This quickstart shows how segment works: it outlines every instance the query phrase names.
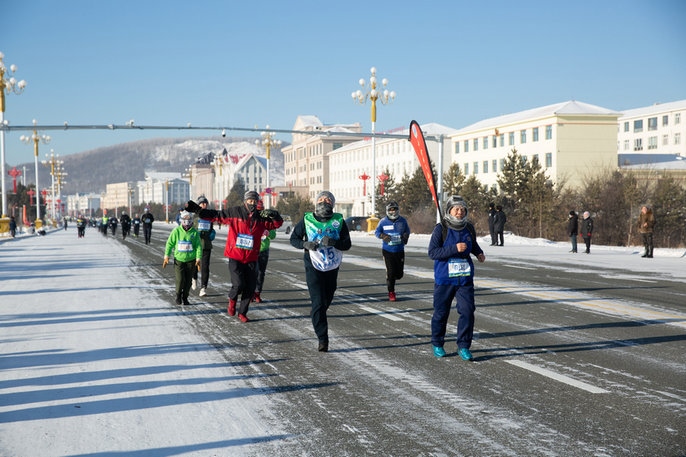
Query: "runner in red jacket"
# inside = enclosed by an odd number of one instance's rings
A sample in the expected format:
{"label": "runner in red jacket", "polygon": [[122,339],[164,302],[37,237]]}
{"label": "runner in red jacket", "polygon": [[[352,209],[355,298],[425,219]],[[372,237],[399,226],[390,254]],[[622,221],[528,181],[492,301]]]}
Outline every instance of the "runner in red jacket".
{"label": "runner in red jacket", "polygon": [[[243,322],[249,322],[247,315],[249,305],[254,293],[258,274],[257,263],[261,241],[261,237],[265,230],[275,230],[283,224],[283,220],[278,211],[271,209],[257,211],[257,202],[261,199],[256,191],[247,191],[244,196],[244,203],[221,212],[209,209],[201,209],[194,201],[189,201],[186,205],[188,211],[196,212],[203,219],[208,219],[229,227],[224,254],[229,260],[229,269],[232,285],[229,293],[228,314],[232,316],[236,314],[236,309],[238,305],[238,318]],[[240,303],[237,302],[240,294]]]}

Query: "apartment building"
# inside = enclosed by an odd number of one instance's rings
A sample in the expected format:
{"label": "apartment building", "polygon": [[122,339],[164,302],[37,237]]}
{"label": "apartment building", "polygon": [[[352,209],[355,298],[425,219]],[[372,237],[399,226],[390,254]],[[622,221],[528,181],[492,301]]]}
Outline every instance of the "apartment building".
{"label": "apartment building", "polygon": [[318,117],[309,115],[297,116],[293,129],[292,143],[282,148],[284,159],[284,177],[285,185],[298,188],[307,187],[309,198],[314,199],[321,190],[330,190],[329,171],[330,170],[328,153],[360,139],[354,135],[361,133],[362,129],[359,123],[347,124],[324,125]]}
{"label": "apartment building", "polygon": [[675,157],[686,158],[686,100],[665,103],[657,103],[650,106],[624,111],[618,120],[617,145],[620,166],[639,164],[648,164],[675,160]]}
{"label": "apartment building", "polygon": [[617,167],[617,121],[622,113],[578,101],[567,101],[483,120],[459,130],[451,136],[452,150],[451,162],[457,162],[465,176],[474,175],[483,184],[489,187],[497,186],[497,178],[509,153],[514,149],[527,160],[536,157],[550,179],[556,184],[564,183],[569,187],[577,187],[581,185],[585,177],[594,175],[597,171]]}
{"label": "apartment building", "polygon": [[[412,175],[420,165],[409,139],[409,121],[408,128],[390,132],[403,138],[389,138],[377,137],[375,148],[375,161],[371,138],[359,140],[329,152],[329,161],[330,189],[336,197],[336,211],[346,216],[366,216],[373,212],[371,197],[374,188],[372,179],[362,180],[361,176],[376,176],[379,183],[378,177],[387,170],[397,183],[406,175]],[[429,155],[437,171],[442,175],[441,168],[446,169],[450,163],[450,136],[458,130],[434,123],[420,125],[425,136]],[[377,195],[375,199],[383,199],[383,195]],[[374,161],[377,169],[371,169]]]}

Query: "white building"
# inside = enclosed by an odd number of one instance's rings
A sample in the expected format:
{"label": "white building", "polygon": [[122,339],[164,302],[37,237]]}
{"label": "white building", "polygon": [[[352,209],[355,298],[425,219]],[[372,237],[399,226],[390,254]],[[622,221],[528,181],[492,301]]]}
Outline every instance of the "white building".
{"label": "white building", "polygon": [[[328,171],[330,183],[329,189],[336,198],[336,211],[346,216],[366,216],[373,212],[371,205],[372,179],[364,180],[359,177],[364,175],[377,177],[387,170],[398,184],[405,175],[412,175],[420,165],[409,139],[409,121],[407,129],[391,132],[395,135],[403,135],[404,138],[376,138],[376,170],[372,170],[373,156],[371,137],[356,141],[336,149],[328,153]],[[450,156],[450,136],[458,130],[433,123],[421,125],[425,137],[443,137],[443,143],[427,139],[427,148],[432,162],[440,175],[440,168],[448,169]],[[439,160],[440,150],[444,156]],[[377,200],[384,196],[376,195]]]}
{"label": "white building", "polygon": [[67,213],[69,216],[76,217],[82,215],[89,217],[94,216],[96,212],[101,206],[101,197],[99,194],[91,193],[87,194],[84,193],[80,194],[67,195]]}
{"label": "white building", "polygon": [[231,154],[224,150],[222,154],[217,155],[212,165],[214,177],[213,194],[215,198],[214,202],[217,208],[223,208],[224,204],[223,200],[230,192],[235,183],[239,181],[243,183],[245,190],[255,190],[262,195],[268,186],[267,181],[267,159],[253,153]]}
{"label": "white building", "polygon": [[137,203],[141,205],[149,203],[157,203],[165,205],[182,205],[190,199],[190,186],[188,181],[182,177],[180,173],[146,172],[145,181],[137,182],[137,192],[138,198]]}
{"label": "white building", "polygon": [[678,156],[686,158],[686,100],[665,103],[657,103],[651,106],[624,111],[618,120],[617,149],[620,166],[629,164],[662,162],[669,155],[672,159]]}
{"label": "white building", "polygon": [[622,114],[608,109],[576,101],[568,101],[483,120],[461,129],[452,136],[452,161],[457,162],[465,176],[475,175],[478,180],[489,187],[496,186],[498,175],[508,154],[514,149],[527,160],[536,157],[554,184],[566,183],[568,187],[578,187],[586,176],[593,176],[597,171],[617,168],[617,119]]}

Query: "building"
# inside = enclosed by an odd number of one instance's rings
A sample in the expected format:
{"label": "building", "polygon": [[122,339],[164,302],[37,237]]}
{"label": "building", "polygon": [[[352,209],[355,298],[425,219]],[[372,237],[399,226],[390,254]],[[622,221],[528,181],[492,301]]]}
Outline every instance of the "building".
{"label": "building", "polygon": [[305,116],[298,116],[293,128],[292,144],[282,147],[284,159],[284,175],[285,185],[299,188],[307,187],[309,198],[314,200],[317,194],[323,190],[330,190],[331,184],[329,180],[329,153],[359,139],[356,135],[362,132],[360,123],[350,124],[325,125],[315,116]]}
{"label": "building", "polygon": [[267,181],[267,159],[251,152],[239,154],[229,154],[225,149],[222,154],[218,155],[212,164],[214,180],[213,191],[214,200],[208,198],[208,200],[213,201],[216,207],[222,209],[226,204],[224,200],[231,191],[236,182],[241,182],[246,190],[255,190],[262,195],[268,186]]}
{"label": "building", "polygon": [[190,186],[188,181],[182,178],[180,173],[146,172],[145,180],[136,184],[138,198],[134,201],[139,205],[151,203],[156,203],[166,205],[184,205],[190,198]]}
{"label": "building", "polygon": [[137,192],[137,185],[133,182],[122,182],[120,183],[115,183],[107,184],[105,192],[101,196],[101,208],[111,210],[118,218],[118,208],[127,208],[127,211],[130,211]]}
{"label": "building", "polygon": [[648,164],[675,160],[675,157],[686,157],[686,100],[665,103],[657,103],[651,106],[628,110],[624,111],[618,120],[617,149],[619,160],[619,166],[642,164]]}
{"label": "building", "polygon": [[88,194],[80,193],[81,194],[67,195],[67,214],[72,217],[76,217],[80,215],[91,217],[95,216],[96,211],[101,207],[101,197],[99,194],[91,193]]}
{"label": "building", "polygon": [[[412,175],[420,165],[413,147],[409,140],[409,123],[407,128],[392,133],[403,138],[389,138],[377,137],[375,149],[376,159],[373,155],[371,138],[367,138],[347,144],[328,153],[328,172],[330,179],[330,191],[336,196],[336,211],[342,213],[344,217],[355,216],[368,216],[374,212],[371,205],[372,181],[371,176],[376,173],[377,180],[387,170],[397,183],[406,175]],[[454,134],[457,130],[439,124],[429,123],[420,126],[425,136],[429,155],[437,171],[447,168],[450,155],[450,135]],[[431,140],[430,137],[440,138],[443,142]],[[377,199],[383,199],[383,195],[377,195]],[[376,170],[371,169],[375,161]]]}
{"label": "building", "polygon": [[451,162],[457,162],[465,176],[474,175],[481,183],[490,187],[497,186],[497,178],[509,153],[514,149],[527,160],[537,157],[543,169],[554,184],[564,183],[569,187],[579,187],[585,177],[594,175],[598,170],[617,168],[617,120],[621,114],[612,110],[577,101],[568,101],[483,120],[461,129],[451,136],[452,152]]}

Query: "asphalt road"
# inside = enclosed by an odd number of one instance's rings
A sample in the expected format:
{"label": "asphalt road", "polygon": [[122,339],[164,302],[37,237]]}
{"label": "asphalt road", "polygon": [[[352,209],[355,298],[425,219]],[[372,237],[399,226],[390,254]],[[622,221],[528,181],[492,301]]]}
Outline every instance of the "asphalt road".
{"label": "asphalt road", "polygon": [[[490,254],[486,263],[477,265],[477,308],[473,363],[458,358],[454,341],[457,312],[451,313],[445,359],[435,359],[430,346],[430,320],[432,312],[432,263],[422,249],[407,250],[405,277],[397,283],[398,302],[388,302],[380,246],[356,245],[344,255],[336,297],[329,312],[330,352],[320,354],[311,324],[301,251],[293,249],[283,233],[273,242],[262,303],[251,305],[248,325],[226,315],[226,293],[230,285],[221,232],[215,242],[208,295],[202,299],[192,295],[190,306],[178,311],[248,379],[252,387],[262,389],[275,402],[271,414],[279,418],[279,427],[297,438],[283,443],[263,443],[262,455],[311,456],[686,456],[686,284],[679,278],[666,278],[658,274],[606,268],[588,263],[582,269],[548,259],[528,260]],[[129,239],[133,262],[154,286],[169,285],[167,298],[173,307],[173,270],[160,268],[166,231],[155,229],[151,246]]]}

